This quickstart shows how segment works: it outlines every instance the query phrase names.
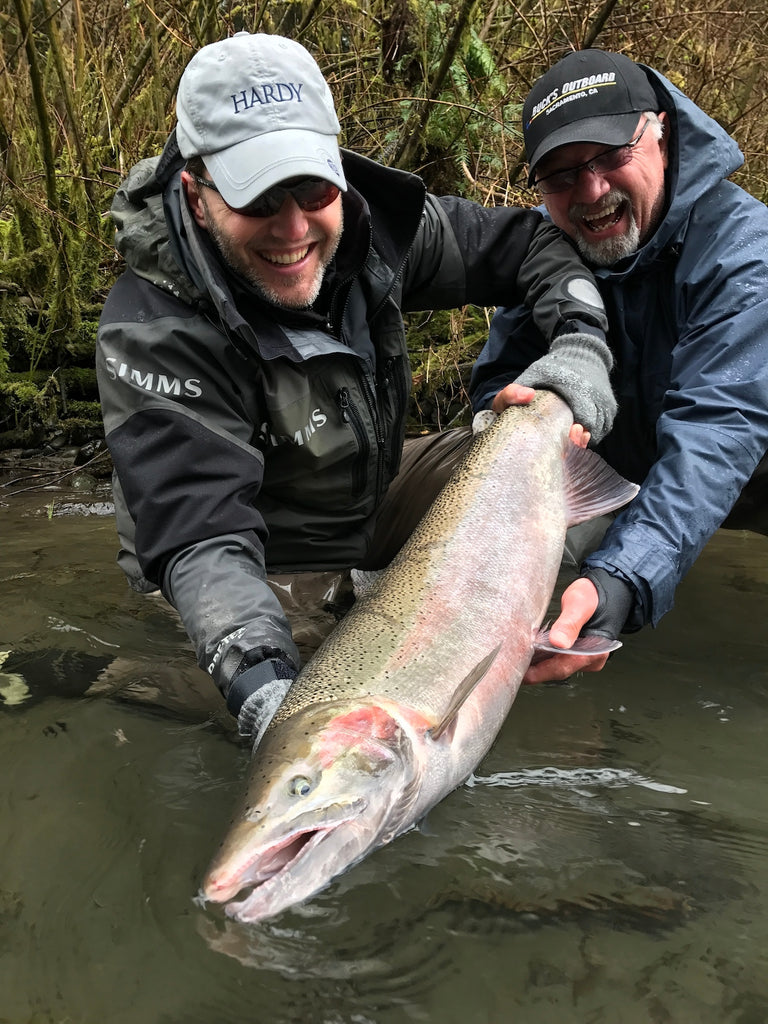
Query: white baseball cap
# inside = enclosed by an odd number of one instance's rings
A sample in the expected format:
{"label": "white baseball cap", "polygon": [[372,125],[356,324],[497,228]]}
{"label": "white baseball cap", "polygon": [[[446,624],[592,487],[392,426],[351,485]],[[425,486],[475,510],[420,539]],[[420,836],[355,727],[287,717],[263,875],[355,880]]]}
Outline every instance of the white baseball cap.
{"label": "white baseball cap", "polygon": [[338,142],[340,127],[329,88],[314,58],[300,43],[278,35],[240,33],[202,48],[192,57],[180,80],[176,103],[178,148],[185,159],[200,155],[224,201],[236,209],[245,207],[268,189],[286,179],[309,176],[325,179],[347,191]]}

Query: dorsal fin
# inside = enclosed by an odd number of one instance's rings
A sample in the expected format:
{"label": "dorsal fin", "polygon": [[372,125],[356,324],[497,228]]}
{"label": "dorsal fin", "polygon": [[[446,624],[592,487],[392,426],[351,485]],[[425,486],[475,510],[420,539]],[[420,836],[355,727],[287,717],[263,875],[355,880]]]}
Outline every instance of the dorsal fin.
{"label": "dorsal fin", "polygon": [[474,667],[461,682],[454,693],[446,713],[441,721],[430,732],[432,739],[437,740],[453,724],[460,709],[469,696],[485,675],[496,657],[502,645],[501,642]]}
{"label": "dorsal fin", "polygon": [[619,508],[631,501],[639,490],[639,486],[624,479],[595,452],[569,441],[566,451],[566,498],[568,513],[568,526],[572,526]]}

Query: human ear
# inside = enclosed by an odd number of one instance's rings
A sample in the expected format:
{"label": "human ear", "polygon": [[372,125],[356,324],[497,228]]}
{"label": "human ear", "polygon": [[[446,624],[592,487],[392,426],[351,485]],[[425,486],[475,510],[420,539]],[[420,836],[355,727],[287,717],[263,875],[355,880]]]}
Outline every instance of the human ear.
{"label": "human ear", "polygon": [[182,186],[185,192],[188,204],[194,218],[199,227],[207,231],[207,224],[205,208],[200,194],[200,190],[191,174],[186,171],[182,171],[181,178]]}

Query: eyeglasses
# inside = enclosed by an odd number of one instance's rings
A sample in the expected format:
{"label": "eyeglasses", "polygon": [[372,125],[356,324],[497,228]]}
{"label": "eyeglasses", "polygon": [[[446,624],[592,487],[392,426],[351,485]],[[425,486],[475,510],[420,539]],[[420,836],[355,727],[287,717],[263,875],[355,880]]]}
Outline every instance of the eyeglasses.
{"label": "eyeglasses", "polygon": [[596,174],[605,174],[619,169],[627,164],[632,158],[634,149],[642,138],[650,122],[646,119],[645,123],[639,134],[628,143],[613,147],[606,150],[590,160],[576,166],[554,172],[534,181],[536,188],[544,195],[559,193],[571,188],[577,183],[580,174],[583,170],[587,169]]}
{"label": "eyeglasses", "polygon": [[[316,212],[330,205],[338,197],[340,190],[337,186],[326,180],[318,178],[299,179],[295,184],[283,184],[274,186],[256,198],[253,202],[242,208],[229,207],[239,214],[250,217],[263,218],[272,216],[280,210],[287,196],[291,195],[304,212]],[[191,174],[196,184],[206,187],[221,195],[220,191],[213,181]]]}

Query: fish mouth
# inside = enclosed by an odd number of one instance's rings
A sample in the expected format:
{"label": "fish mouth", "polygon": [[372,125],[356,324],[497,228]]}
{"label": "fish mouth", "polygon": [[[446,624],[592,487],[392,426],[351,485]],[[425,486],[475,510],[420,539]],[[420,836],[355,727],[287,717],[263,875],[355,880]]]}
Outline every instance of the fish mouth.
{"label": "fish mouth", "polygon": [[333,855],[344,841],[335,843],[327,855],[312,859],[310,868],[309,855],[341,832],[348,833],[344,828],[357,819],[366,806],[366,800],[355,800],[343,806],[336,805],[332,820],[328,820],[328,807],[304,816],[324,820],[304,823],[297,821],[289,833],[276,840],[249,850],[246,863],[239,870],[211,869],[201,888],[199,903],[209,902],[224,904],[225,915],[241,922],[254,922],[273,915],[285,907],[316,892],[338,871]]}

